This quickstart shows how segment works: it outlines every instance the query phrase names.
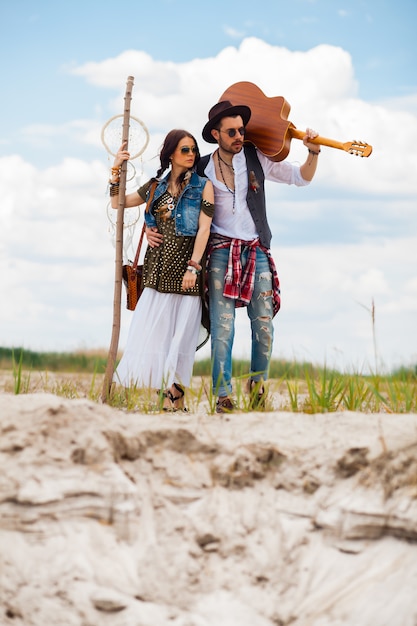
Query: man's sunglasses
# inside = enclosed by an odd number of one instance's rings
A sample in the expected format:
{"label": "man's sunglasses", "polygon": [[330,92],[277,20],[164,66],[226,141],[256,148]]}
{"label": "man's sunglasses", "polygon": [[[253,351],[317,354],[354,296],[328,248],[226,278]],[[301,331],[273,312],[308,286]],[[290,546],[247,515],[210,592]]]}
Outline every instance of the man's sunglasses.
{"label": "man's sunglasses", "polygon": [[196,153],[197,151],[197,150],[196,146],[188,147],[190,146],[184,146],[180,148],[181,155],[182,154],[187,154],[191,151],[192,153]]}
{"label": "man's sunglasses", "polygon": [[240,135],[243,136],[245,135],[245,127],[241,127],[238,129],[230,129],[226,131],[220,130],[219,128],[219,132],[222,132],[226,134],[231,138],[235,137],[235,136],[238,131]]}

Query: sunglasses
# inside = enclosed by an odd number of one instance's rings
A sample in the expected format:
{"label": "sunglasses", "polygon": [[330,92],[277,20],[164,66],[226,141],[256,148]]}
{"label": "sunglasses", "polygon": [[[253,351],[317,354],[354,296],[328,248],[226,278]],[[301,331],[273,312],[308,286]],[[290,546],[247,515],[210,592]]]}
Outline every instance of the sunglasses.
{"label": "sunglasses", "polygon": [[192,153],[196,153],[197,151],[197,147],[195,146],[190,147],[188,146],[184,146],[180,148],[181,155],[182,154],[187,154],[191,151]]}
{"label": "sunglasses", "polygon": [[224,131],[219,129],[219,132],[222,132],[226,134],[231,138],[236,137],[234,136],[238,133],[242,136],[244,136],[246,131],[245,132],[245,127],[241,127],[238,129],[230,129],[226,131]]}

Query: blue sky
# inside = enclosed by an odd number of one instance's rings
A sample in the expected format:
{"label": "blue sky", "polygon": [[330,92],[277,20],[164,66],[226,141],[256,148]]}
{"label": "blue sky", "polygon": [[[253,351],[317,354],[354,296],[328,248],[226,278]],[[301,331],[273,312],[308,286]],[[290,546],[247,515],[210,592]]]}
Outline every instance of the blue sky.
{"label": "blue sky", "polygon": [[[116,3],[107,1],[39,2],[17,0],[1,4],[2,114],[0,121],[0,185],[3,201],[0,211],[0,344],[50,350],[107,347],[111,329],[114,250],[107,218],[105,189],[109,159],[99,138],[102,125],[112,116],[121,112],[127,74],[136,76],[131,110],[147,124],[152,139],[142,161],[134,163],[141,177],[153,174],[158,147],[168,129],[181,125],[194,132],[200,143],[207,112],[227,86],[242,79],[257,83],[268,96],[283,95],[291,104],[290,118],[300,129],[310,125],[323,135],[342,141],[360,139],[375,147],[370,159],[360,159],[332,149],[323,149],[317,178],[303,190],[274,185],[268,192],[274,251],[283,285],[283,308],[277,319],[274,356],[311,360],[360,369],[374,363],[372,328],[367,310],[373,298],[376,304],[379,359],[387,366],[417,361],[417,343],[413,333],[417,315],[416,240],[417,45],[414,33],[417,15],[416,1],[319,0],[212,2],[206,6],[185,0]],[[239,316],[236,354],[247,355],[249,343],[245,317]],[[99,287],[90,289],[85,269],[90,266],[100,272]],[[289,160],[302,161],[305,156],[299,141],[293,140]],[[125,340],[131,314],[124,312],[121,346]]]}
{"label": "blue sky", "polygon": [[[210,11],[205,11],[197,4],[188,0],[165,0],[153,2],[125,1],[121,7],[108,0],[91,0],[67,2],[17,0],[1,3],[0,16],[3,27],[0,45],[2,64],[3,91],[1,124],[2,152],[5,141],[20,147],[22,141],[19,132],[22,126],[30,124],[58,124],[68,120],[99,115],[106,96],[68,71],[71,67],[116,56],[126,50],[138,49],[146,51],[153,59],[181,63],[197,58],[214,56],[225,47],[238,45],[247,36],[257,37],[275,46],[304,51],[323,43],[341,47],[351,55],[358,85],[358,96],[368,101],[396,98],[414,94],[417,90],[415,25],[417,21],[417,3],[413,0],[392,1],[342,0],[269,0],[255,4],[248,0],[210,3]],[[37,157],[47,164],[48,156],[40,145],[37,150]]]}

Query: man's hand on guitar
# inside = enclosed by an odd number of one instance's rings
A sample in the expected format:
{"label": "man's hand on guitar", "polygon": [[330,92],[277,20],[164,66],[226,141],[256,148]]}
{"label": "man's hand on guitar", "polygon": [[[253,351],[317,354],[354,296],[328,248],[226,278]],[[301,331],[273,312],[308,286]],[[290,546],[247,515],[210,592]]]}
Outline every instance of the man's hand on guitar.
{"label": "man's hand on guitar", "polygon": [[318,133],[314,130],[310,128],[307,128],[306,131],[305,135],[303,138],[303,142],[305,146],[306,146],[310,153],[313,152],[318,154],[320,151],[320,145],[316,143],[311,142],[311,140],[318,136]]}
{"label": "man's hand on guitar", "polygon": [[303,138],[303,142],[308,150],[307,158],[304,164],[300,167],[300,171],[303,178],[307,181],[311,181],[315,173],[317,166],[318,160],[318,156],[321,150],[320,144],[311,141],[318,137],[318,133],[312,129],[307,128],[305,134]]}

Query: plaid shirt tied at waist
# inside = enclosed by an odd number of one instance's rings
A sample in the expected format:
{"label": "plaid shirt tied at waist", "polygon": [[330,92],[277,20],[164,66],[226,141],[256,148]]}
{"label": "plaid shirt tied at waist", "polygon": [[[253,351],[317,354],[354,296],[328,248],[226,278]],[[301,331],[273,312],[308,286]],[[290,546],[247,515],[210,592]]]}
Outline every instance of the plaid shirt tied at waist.
{"label": "plaid shirt tied at waist", "polygon": [[[218,234],[215,234],[210,236],[207,252],[207,265],[212,252],[217,249],[229,248],[229,253],[228,264],[224,280],[224,287],[223,294],[224,296],[235,300],[235,306],[240,307],[247,306],[250,302],[253,294],[256,263],[256,248],[259,247],[267,256],[272,276],[273,316],[277,314],[280,308],[280,288],[278,276],[274,260],[273,260],[270,250],[261,245],[259,238],[249,241],[226,237]],[[241,257],[243,247],[248,249],[248,256],[246,265],[242,268]]]}

